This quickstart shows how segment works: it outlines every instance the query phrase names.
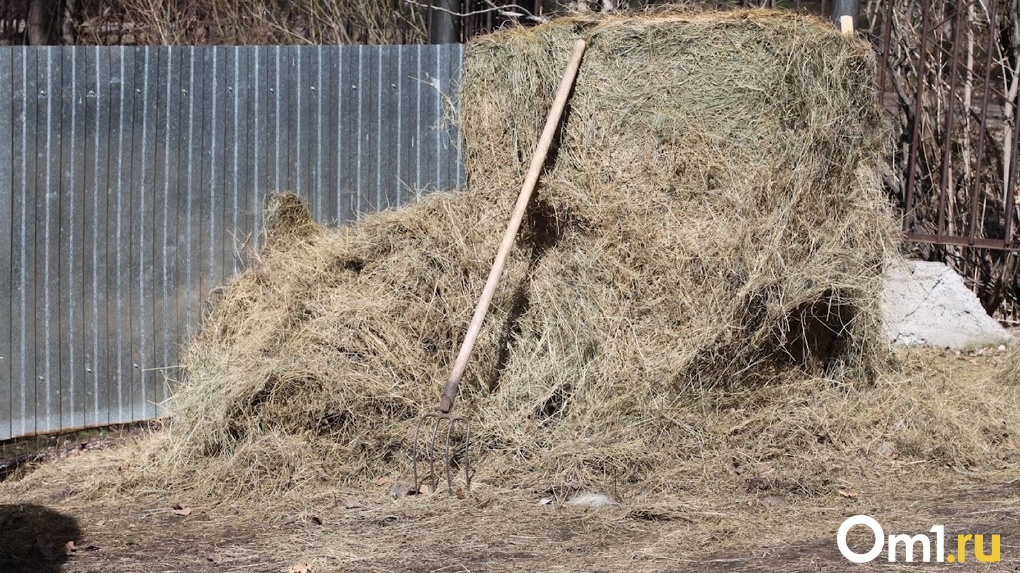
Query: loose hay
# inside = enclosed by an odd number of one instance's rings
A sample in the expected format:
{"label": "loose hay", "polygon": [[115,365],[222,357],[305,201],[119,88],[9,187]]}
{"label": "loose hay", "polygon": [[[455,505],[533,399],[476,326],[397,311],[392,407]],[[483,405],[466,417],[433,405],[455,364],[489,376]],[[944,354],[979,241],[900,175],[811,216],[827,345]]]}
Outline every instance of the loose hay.
{"label": "loose hay", "polygon": [[1016,342],[1007,349],[1006,354],[999,369],[998,375],[1000,380],[1009,385],[1016,386],[1020,386],[1020,342]]}
{"label": "loose hay", "polygon": [[[878,313],[882,266],[891,244],[891,216],[878,186],[877,168],[884,142],[873,90],[874,57],[868,46],[812,18],[769,11],[571,18],[482,38],[467,47],[462,102],[470,187],[462,192],[434,194],[402,210],[380,213],[338,230],[317,225],[293,194],[275,198],[265,244],[246,271],[223,288],[185,360],[186,379],[171,403],[172,428],[158,446],[149,475],[166,485],[187,483],[232,496],[259,495],[386,474],[408,474],[409,434],[418,415],[433,410],[473,310],[545,117],[570,47],[579,33],[591,38],[561,131],[468,369],[458,407],[474,419],[481,480],[507,485],[550,484],[573,487],[634,482],[649,491],[732,487],[733,480],[803,492],[820,492],[890,439],[896,455],[945,463],[1005,463],[973,425],[946,422],[971,407],[1015,425],[1009,408],[989,408],[974,400],[958,411],[928,405],[930,387],[888,378]],[[769,476],[751,469],[766,461],[783,467]]]}

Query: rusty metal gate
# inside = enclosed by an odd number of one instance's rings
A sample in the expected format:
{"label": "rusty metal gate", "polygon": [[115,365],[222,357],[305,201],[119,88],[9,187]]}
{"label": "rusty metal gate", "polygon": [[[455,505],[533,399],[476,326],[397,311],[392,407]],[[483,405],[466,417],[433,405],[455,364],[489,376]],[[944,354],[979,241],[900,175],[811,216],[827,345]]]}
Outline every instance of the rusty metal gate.
{"label": "rusty metal gate", "polygon": [[1018,249],[1016,196],[1019,132],[1017,128],[1020,39],[1016,0],[970,0],[966,2],[934,2],[925,0],[875,3],[871,8],[875,23],[872,32],[881,56],[880,81],[884,104],[900,137],[885,181],[903,205],[903,231],[905,238],[913,242],[1014,250]]}

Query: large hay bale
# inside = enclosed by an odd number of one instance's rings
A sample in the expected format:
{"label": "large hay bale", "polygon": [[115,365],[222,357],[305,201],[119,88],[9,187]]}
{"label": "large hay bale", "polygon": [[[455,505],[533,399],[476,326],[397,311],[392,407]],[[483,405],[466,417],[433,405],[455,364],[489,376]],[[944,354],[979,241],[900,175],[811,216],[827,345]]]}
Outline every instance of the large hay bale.
{"label": "large hay bale", "polygon": [[267,241],[245,272],[224,287],[186,359],[187,380],[172,401],[171,460],[205,465],[206,477],[263,492],[309,483],[405,470],[410,429],[417,416],[432,409],[461,341],[574,39],[581,34],[591,39],[559,136],[465,378],[459,407],[475,418],[484,475],[520,482],[539,475],[574,484],[613,477],[635,480],[704,449],[706,437],[693,418],[714,401],[777,381],[812,376],[825,388],[865,388],[873,381],[881,356],[878,304],[883,261],[890,244],[891,215],[877,183],[882,134],[873,88],[874,58],[869,46],[813,18],[774,11],[575,17],[478,39],[467,48],[462,102],[470,188],[459,193],[434,195],[399,211],[381,213],[335,231],[313,224],[292,195],[277,198]]}
{"label": "large hay bale", "polygon": [[[867,44],[838,35],[821,21],[770,11],[670,14],[653,17],[577,18],[482,39],[468,49],[463,94],[463,123],[472,185],[499,186],[507,195],[523,175],[543,122],[545,107],[527,103],[550,100],[573,40],[580,32],[591,37],[557,151],[533,212],[555,236],[545,237],[532,270],[532,298],[551,297],[550,304],[536,304],[536,313],[565,312],[554,322],[567,329],[601,314],[584,305],[628,309],[626,322],[641,340],[672,339],[652,354],[663,370],[650,376],[662,380],[736,383],[770,373],[759,366],[785,361],[851,371],[866,378],[875,355],[876,293],[891,228],[888,210],[878,189],[877,168],[884,148],[873,86],[874,58]],[[615,324],[590,325],[600,347]]]}

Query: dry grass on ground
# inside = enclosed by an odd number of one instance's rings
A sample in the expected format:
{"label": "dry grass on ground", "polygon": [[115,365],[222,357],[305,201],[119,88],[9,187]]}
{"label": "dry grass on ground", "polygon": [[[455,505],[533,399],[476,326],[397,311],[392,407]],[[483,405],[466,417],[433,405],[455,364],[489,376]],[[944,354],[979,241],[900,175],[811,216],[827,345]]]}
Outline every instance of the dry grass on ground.
{"label": "dry grass on ground", "polygon": [[[787,470],[784,461],[738,473],[738,468],[706,468],[706,479],[685,484],[685,492],[656,494],[627,483],[607,484],[605,489],[619,504],[600,508],[574,507],[562,502],[571,492],[555,479],[512,490],[482,483],[464,500],[442,493],[429,496],[390,498],[391,484],[408,479],[403,473],[320,490],[314,494],[295,492],[257,501],[211,497],[196,489],[165,490],[109,487],[137,471],[148,450],[166,437],[158,432],[109,449],[96,448],[75,457],[46,463],[22,479],[0,483],[0,504],[38,504],[77,520],[82,533],[77,551],[61,569],[69,573],[123,573],[139,571],[286,571],[292,565],[309,561],[320,571],[556,570],[725,571],[785,570],[790,571],[842,570],[846,568],[831,539],[844,518],[861,512],[875,517],[891,531],[920,532],[942,522],[950,532],[975,530],[1003,532],[1003,566],[1017,563],[1020,551],[1020,492],[1015,461],[990,468],[915,459],[898,451],[910,444],[890,433],[891,451],[878,441],[871,450],[847,454],[857,470],[823,491],[786,487],[780,477]],[[910,350],[899,355],[907,367],[899,382],[944,393],[945,399],[924,406],[933,409],[983,401],[1004,406],[1009,399],[998,373],[1004,358],[998,353],[956,355],[935,350]],[[996,421],[960,410],[961,422],[980,428]],[[890,402],[880,423],[905,429]],[[901,398],[905,402],[931,398],[922,392]],[[187,517],[175,514],[174,504],[191,509]],[[1017,452],[1017,437],[1001,436]],[[896,566],[878,561],[873,567],[888,571]]]}

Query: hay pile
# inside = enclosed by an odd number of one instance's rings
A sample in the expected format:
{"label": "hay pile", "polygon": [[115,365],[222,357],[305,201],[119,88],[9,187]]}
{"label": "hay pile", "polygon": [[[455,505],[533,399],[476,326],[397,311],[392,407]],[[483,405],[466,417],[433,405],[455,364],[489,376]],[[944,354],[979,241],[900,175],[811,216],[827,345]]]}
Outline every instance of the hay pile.
{"label": "hay pile", "polygon": [[[187,379],[171,403],[173,423],[156,468],[166,482],[189,483],[194,477],[227,495],[264,494],[385,474],[408,474],[409,432],[419,414],[433,410],[472,313],[574,39],[580,34],[591,39],[559,136],[468,369],[458,407],[474,419],[481,480],[507,485],[642,483],[651,489],[675,490],[741,473],[763,461],[783,459],[791,488],[822,489],[848,455],[869,452],[890,431],[914,437],[919,457],[981,457],[982,437],[950,446],[923,426],[944,414],[914,400],[918,431],[905,433],[880,417],[896,394],[880,376],[885,361],[877,311],[883,262],[891,244],[891,218],[876,177],[884,142],[873,91],[874,55],[865,43],[839,35],[821,21],[776,11],[572,17],[479,39],[467,47],[462,116],[471,188],[457,193],[435,194],[401,210],[373,215],[337,230],[315,224],[295,196],[282,195],[272,204],[266,245],[246,271],[223,288],[186,358]],[[942,441],[944,453],[925,448],[926,441]]]}

